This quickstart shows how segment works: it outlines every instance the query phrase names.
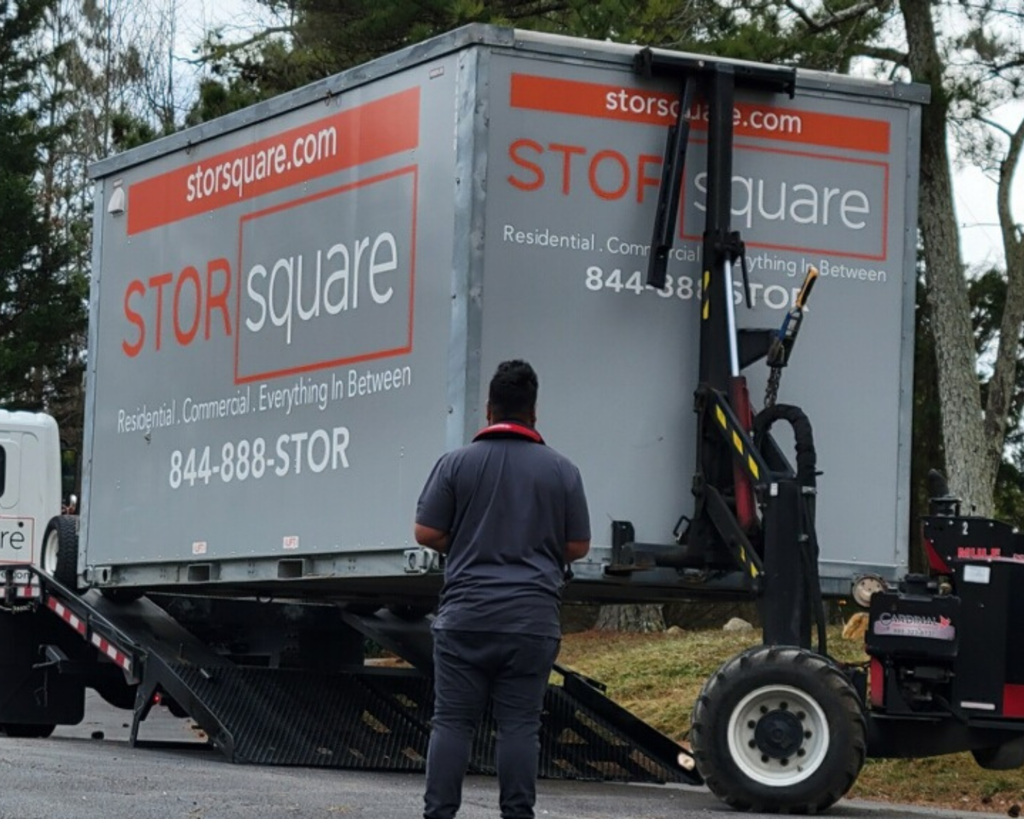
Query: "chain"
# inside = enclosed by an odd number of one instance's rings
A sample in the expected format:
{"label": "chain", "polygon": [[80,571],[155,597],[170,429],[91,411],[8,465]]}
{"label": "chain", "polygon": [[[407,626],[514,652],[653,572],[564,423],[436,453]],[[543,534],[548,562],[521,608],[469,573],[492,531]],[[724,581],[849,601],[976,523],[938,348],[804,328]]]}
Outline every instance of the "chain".
{"label": "chain", "polygon": [[773,407],[776,403],[781,379],[782,367],[772,367],[766,389],[765,408]]}
{"label": "chain", "polygon": [[17,614],[30,612],[35,610],[36,607],[34,603],[30,603],[18,605],[12,604],[0,603],[0,610],[10,614]]}

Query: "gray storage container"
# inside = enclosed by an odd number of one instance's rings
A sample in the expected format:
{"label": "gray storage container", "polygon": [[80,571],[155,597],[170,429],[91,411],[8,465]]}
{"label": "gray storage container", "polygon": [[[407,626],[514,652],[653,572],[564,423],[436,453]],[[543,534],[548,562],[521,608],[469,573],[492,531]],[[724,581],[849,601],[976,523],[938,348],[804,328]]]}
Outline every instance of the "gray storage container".
{"label": "gray storage container", "polygon": [[[692,511],[700,254],[704,196],[701,110],[695,116],[678,237],[664,292],[644,287],[662,154],[678,91],[671,83],[642,80],[631,69],[637,48],[474,25],[98,164],[86,430],[82,570],[93,583],[142,587],[208,581],[238,588],[257,581],[298,595],[312,577],[321,593],[356,579],[387,595],[391,583],[427,566],[410,538],[416,498],[435,459],[481,427],[487,382],[499,360],[526,357],[540,374],[539,427],[549,442],[580,465],[591,502],[595,549],[576,574],[600,596],[613,519],[633,521],[638,541],[669,542],[679,517]],[[755,309],[736,308],[741,326],[779,326],[810,263],[822,272],[779,400],[803,406],[814,424],[820,467],[818,515],[824,585],[835,593],[864,571],[894,577],[906,569],[918,142],[922,88],[799,71],[795,98],[739,92],[735,119],[734,224],[746,240]],[[761,404],[767,368],[757,364],[747,372],[755,404]],[[633,586],[672,583],[669,574],[631,578]]]}

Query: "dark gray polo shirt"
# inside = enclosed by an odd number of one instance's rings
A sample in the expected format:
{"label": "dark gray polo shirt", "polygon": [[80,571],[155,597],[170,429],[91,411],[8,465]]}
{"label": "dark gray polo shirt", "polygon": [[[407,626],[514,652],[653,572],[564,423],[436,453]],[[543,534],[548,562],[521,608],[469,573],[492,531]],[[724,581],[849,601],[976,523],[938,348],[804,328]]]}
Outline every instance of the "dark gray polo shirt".
{"label": "dark gray polo shirt", "polygon": [[449,545],[436,629],[526,634],[557,638],[561,636],[559,611],[564,575],[566,541],[590,540],[589,513],[579,470],[566,458],[545,445],[517,437],[483,439],[445,455],[436,464],[418,501],[416,523],[449,533]]}

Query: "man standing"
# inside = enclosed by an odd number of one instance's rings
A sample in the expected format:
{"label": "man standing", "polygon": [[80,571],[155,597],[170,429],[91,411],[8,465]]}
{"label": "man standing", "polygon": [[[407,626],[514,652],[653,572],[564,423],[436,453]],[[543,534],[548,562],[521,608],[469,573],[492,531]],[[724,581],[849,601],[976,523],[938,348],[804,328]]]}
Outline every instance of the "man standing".
{"label": "man standing", "polygon": [[559,650],[561,634],[559,611],[566,564],[586,556],[590,543],[589,515],[580,472],[570,461],[547,446],[535,428],[538,379],[531,365],[516,359],[501,363],[489,386],[487,425],[469,445],[443,456],[434,467],[417,505],[415,536],[418,543],[446,554],[444,583],[433,628],[435,691],[434,716],[427,761],[424,819],[454,819],[459,808],[472,739],[484,708],[491,699],[498,728],[496,756],[502,819],[534,819],[541,713],[549,676]]}

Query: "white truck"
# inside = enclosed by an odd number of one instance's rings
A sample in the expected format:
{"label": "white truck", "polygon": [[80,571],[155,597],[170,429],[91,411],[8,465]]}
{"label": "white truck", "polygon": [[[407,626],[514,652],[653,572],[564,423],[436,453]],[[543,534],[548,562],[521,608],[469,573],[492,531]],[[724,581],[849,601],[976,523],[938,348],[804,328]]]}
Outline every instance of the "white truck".
{"label": "white truck", "polygon": [[[52,573],[58,566],[59,538],[56,533],[59,517],[66,510],[60,438],[57,423],[48,414],[4,411],[0,416],[0,461],[2,468],[0,495],[0,558],[6,566],[36,567]],[[23,594],[27,595],[31,577],[27,570],[15,575],[24,585]],[[45,529],[51,521],[54,526],[49,530]]]}
{"label": "white truck", "polygon": [[[820,585],[827,595],[896,581],[907,568],[917,163],[922,87],[721,61],[486,26],[468,26],[273,100],[97,163],[81,518],[61,515],[57,428],[45,418],[4,413],[0,632],[13,648],[0,656],[0,722],[10,734],[42,734],[81,718],[85,686],[135,711],[132,739],[156,698],[196,720],[233,760],[341,766],[422,768],[429,713],[429,635],[424,626],[440,584],[440,557],[411,541],[414,502],[433,461],[482,426],[487,379],[499,360],[526,357],[541,374],[540,427],[583,471],[593,516],[594,545],[566,592],[570,603],[661,602],[694,596],[756,597],[764,562],[741,534],[726,539],[729,552],[683,555],[703,445],[695,434],[693,394],[706,381],[702,346],[712,284],[706,224],[723,206],[731,257],[750,276],[725,288],[736,369],[757,357],[745,342],[810,310],[799,362],[782,386],[814,419],[823,491],[817,505]],[[542,767],[546,775],[701,780],[688,753],[610,704],[592,684],[568,672],[550,694]],[[828,805],[842,792],[821,793],[836,751],[826,741],[812,769],[793,777],[759,773],[760,753],[740,780],[775,795],[758,806]],[[400,653],[421,671],[369,672],[362,665],[364,636]],[[731,78],[724,116],[715,86],[684,82],[709,71]],[[650,233],[671,184],[677,192],[660,246]],[[799,301],[805,270],[820,272],[813,307]],[[666,152],[666,133],[689,135],[673,161]],[[770,383],[766,367],[748,374],[755,396]],[[648,279],[653,246],[663,258],[660,278]],[[680,60],[674,75],[656,69]]]}

